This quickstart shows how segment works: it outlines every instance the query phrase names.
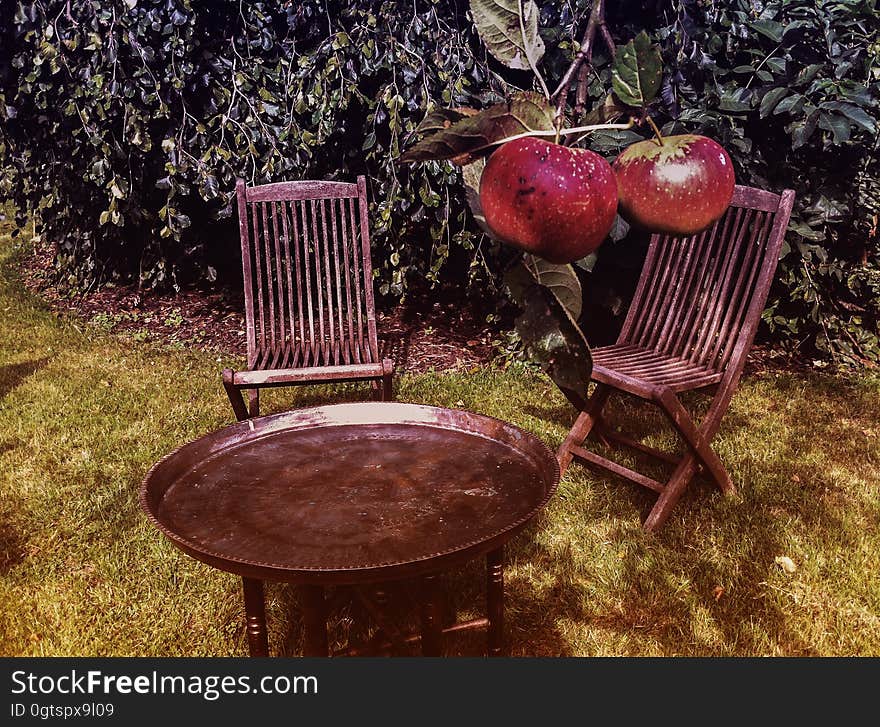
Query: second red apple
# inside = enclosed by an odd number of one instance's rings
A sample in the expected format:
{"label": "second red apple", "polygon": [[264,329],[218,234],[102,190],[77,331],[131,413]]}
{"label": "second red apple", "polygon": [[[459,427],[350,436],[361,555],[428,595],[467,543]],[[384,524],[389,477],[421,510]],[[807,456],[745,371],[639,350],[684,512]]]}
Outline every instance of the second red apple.
{"label": "second red apple", "polygon": [[660,232],[683,236],[692,235],[706,228],[723,215],[727,209],[734,193],[735,179],[733,167],[729,155],[717,142],[704,136],[690,134],[664,137],[661,142],[652,139],[634,143],[622,152],[613,165],[619,191],[620,214],[630,223],[653,232]]}

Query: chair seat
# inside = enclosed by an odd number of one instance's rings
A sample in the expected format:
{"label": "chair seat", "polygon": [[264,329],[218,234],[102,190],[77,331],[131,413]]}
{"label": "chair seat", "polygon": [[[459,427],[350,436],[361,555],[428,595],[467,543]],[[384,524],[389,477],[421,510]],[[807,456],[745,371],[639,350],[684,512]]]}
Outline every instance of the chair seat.
{"label": "chair seat", "polygon": [[378,378],[393,372],[393,365],[391,361],[375,363],[294,368],[275,368],[263,370],[237,371],[233,372],[231,383],[235,387],[278,386],[296,383],[317,383],[322,381],[333,382],[355,381]]}
{"label": "chair seat", "polygon": [[629,344],[616,344],[592,349],[593,361],[592,379],[644,398],[653,398],[658,389],[668,389],[677,393],[718,383],[724,375],[704,365]]}

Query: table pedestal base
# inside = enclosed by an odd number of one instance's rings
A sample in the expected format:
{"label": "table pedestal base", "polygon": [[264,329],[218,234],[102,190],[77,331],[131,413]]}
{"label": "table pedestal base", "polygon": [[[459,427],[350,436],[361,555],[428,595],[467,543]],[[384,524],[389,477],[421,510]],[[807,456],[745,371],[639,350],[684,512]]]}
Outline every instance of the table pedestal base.
{"label": "table pedestal base", "polygon": [[[486,555],[486,601],[487,617],[456,624],[446,628],[442,627],[442,592],[437,574],[421,577],[421,633],[398,640],[398,643],[409,644],[420,642],[423,656],[442,656],[444,634],[478,628],[487,628],[487,654],[492,657],[503,656],[504,608],[504,555],[502,546]],[[326,622],[327,617],[323,586],[313,585],[300,586],[304,627],[303,656],[329,656]],[[263,582],[257,579],[243,578],[243,584],[246,618],[246,629],[251,657],[264,657],[269,655],[264,599]],[[360,652],[354,648],[342,653],[352,655]]]}

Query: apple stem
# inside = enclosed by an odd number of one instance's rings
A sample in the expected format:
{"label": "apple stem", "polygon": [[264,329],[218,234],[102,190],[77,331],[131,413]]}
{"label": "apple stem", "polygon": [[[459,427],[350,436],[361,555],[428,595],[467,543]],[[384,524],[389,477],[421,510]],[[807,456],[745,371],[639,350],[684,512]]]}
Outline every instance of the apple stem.
{"label": "apple stem", "polygon": [[645,120],[654,132],[658,146],[663,146],[663,138],[659,129],[653,120],[650,116],[646,116]]}

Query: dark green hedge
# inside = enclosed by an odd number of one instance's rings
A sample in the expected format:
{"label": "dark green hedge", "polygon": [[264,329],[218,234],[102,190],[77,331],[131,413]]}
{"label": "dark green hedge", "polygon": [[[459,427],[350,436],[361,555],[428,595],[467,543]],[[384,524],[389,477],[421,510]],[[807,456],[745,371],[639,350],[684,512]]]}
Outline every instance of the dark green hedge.
{"label": "dark green hedge", "polygon": [[[498,251],[471,222],[456,166],[432,163],[406,167],[394,163],[429,104],[482,106],[499,100],[513,87],[528,87],[530,74],[507,70],[488,58],[468,19],[465,0],[255,2],[168,0],[47,0],[15,3],[15,12],[0,14],[0,193],[39,217],[43,239],[57,246],[58,268],[64,281],[77,288],[120,277],[137,277],[146,285],[184,285],[200,281],[235,280],[238,264],[231,195],[238,174],[255,183],[281,179],[370,177],[376,266],[381,292],[399,297],[413,278],[490,287],[497,271]],[[766,320],[773,337],[792,346],[850,360],[878,359],[877,323],[880,312],[880,266],[876,226],[880,172],[876,158],[878,23],[874,0],[797,1],[663,2],[609,2],[608,20],[616,39],[627,39],[643,26],[662,44],[667,76],[657,118],[671,129],[702,132],[717,138],[732,152],[740,182],[776,189],[792,185],[798,192],[798,208]],[[644,246],[628,239],[605,246],[586,286],[594,302],[618,311],[626,304],[627,281]],[[584,24],[589,2],[541,3],[541,29],[548,51],[542,66],[549,83],[559,79],[573,51],[571,37]],[[601,98],[608,87],[607,60],[597,55],[592,97]],[[611,156],[622,140],[607,136],[593,141]]]}

